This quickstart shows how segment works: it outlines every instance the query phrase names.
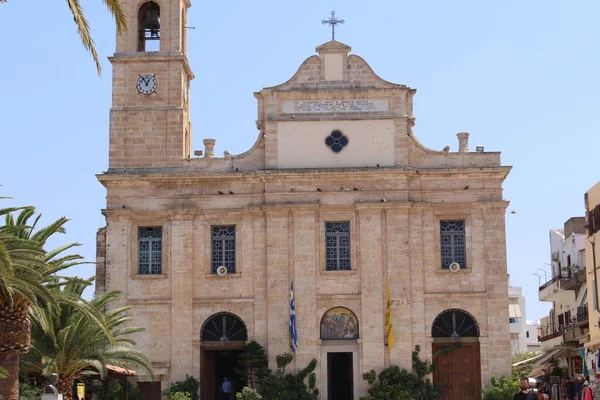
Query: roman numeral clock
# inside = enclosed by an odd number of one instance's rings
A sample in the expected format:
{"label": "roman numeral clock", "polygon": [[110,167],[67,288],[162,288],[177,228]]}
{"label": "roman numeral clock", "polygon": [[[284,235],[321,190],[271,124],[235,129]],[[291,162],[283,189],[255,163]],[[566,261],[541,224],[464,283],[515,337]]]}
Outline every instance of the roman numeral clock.
{"label": "roman numeral clock", "polygon": [[158,84],[157,80],[155,75],[147,74],[143,74],[138,77],[136,85],[137,90],[139,94],[149,95],[156,92]]}

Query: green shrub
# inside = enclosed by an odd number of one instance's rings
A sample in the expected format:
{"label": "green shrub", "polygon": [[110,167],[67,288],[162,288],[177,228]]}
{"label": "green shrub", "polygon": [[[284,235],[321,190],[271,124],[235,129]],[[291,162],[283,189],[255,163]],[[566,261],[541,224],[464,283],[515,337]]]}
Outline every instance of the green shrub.
{"label": "green shrub", "polygon": [[247,387],[243,387],[242,391],[236,394],[236,399],[239,400],[261,400],[262,396],[254,389]]}
{"label": "green shrub", "polygon": [[517,374],[509,377],[503,377],[499,379],[495,377],[491,377],[491,386],[487,388],[483,392],[483,396],[484,400],[512,400],[514,395],[520,390],[520,378]]}
{"label": "green shrub", "polygon": [[169,399],[174,400],[191,400],[191,395],[187,392],[173,392],[169,394]]}
{"label": "green shrub", "polygon": [[[188,376],[186,373],[186,379],[183,381],[179,381],[172,383],[170,388],[163,393],[173,400],[175,399],[172,395],[179,393],[187,394],[188,395],[187,399],[194,400],[199,400],[199,395],[200,381],[192,376]],[[186,398],[179,397],[178,400],[185,400]]]}
{"label": "green shrub", "polygon": [[[370,385],[367,396],[361,398],[361,400],[438,400],[442,392],[440,388],[432,384],[431,380],[424,378],[435,370],[435,366],[427,361],[424,361],[419,358],[420,346],[417,345],[412,354],[412,363],[415,374],[408,371],[397,366],[392,366],[381,371],[378,376],[373,370],[364,374],[363,377]],[[450,346],[444,352],[450,351],[456,347]]]}
{"label": "green shrub", "polygon": [[30,379],[22,381],[19,385],[19,400],[39,400],[43,391],[41,388],[35,386],[34,380]]}
{"label": "green shrub", "polygon": [[[296,373],[285,373],[285,368],[293,361],[293,355],[289,353],[284,353],[276,357],[277,367],[276,373],[270,373],[261,380],[260,385],[260,393],[265,399],[274,400],[318,400],[318,390],[316,387],[316,375],[314,371],[318,362],[314,359],[307,366]],[[304,381],[308,378],[308,384]]]}

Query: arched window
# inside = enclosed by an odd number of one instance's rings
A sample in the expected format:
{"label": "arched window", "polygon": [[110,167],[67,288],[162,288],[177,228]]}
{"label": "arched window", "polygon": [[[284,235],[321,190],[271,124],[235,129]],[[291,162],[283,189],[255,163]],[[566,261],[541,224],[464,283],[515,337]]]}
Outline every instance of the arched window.
{"label": "arched window", "polygon": [[242,320],[233,314],[229,313],[218,313],[207,319],[201,330],[200,342],[217,342],[240,341],[247,341],[247,329]]}
{"label": "arched window", "polygon": [[466,337],[479,337],[479,331],[478,326],[474,318],[469,314],[464,311],[457,309],[450,309],[439,314],[434,321],[432,325],[432,337],[437,338],[454,338],[454,339]]}
{"label": "arched window", "polygon": [[342,307],[334,307],[324,314],[321,320],[320,328],[321,340],[354,340],[359,338],[359,329],[358,320],[355,314],[349,309]]}
{"label": "arched window", "polygon": [[144,52],[145,51],[160,51],[160,36],[161,32],[160,27],[160,7],[155,2],[150,1],[143,4],[140,8],[138,14],[138,51]]}

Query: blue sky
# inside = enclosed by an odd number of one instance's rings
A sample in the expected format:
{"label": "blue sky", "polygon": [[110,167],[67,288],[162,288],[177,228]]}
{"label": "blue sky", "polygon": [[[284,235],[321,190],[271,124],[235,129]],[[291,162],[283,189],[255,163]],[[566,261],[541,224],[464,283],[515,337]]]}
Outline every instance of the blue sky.
{"label": "blue sky", "polygon": [[[549,228],[560,228],[569,217],[584,215],[583,193],[600,179],[596,166],[600,144],[600,85],[598,75],[600,68],[600,2],[594,1],[422,1],[306,1],[203,2],[194,0],[189,12],[189,59],[196,78],[191,85],[193,148],[202,150],[204,137],[217,139],[216,155],[226,150],[234,154],[246,151],[256,141],[256,103],[252,92],[289,80],[304,59],[314,54],[314,48],[330,39],[330,30],[319,22],[333,9],[347,22],[336,31],[336,39],[351,46],[354,54],[362,56],[383,79],[416,88],[414,133],[424,145],[438,150],[447,145],[457,149],[456,132],[471,132],[470,148],[480,145],[491,151],[502,151],[502,164],[514,166],[504,185],[504,194],[517,214],[507,214],[508,267],[513,286],[522,286],[527,299],[527,318],[538,319],[546,314],[551,305],[537,302],[538,268],[549,270]],[[63,215],[69,216],[68,234],[53,245],[75,240],[83,244],[78,251],[92,262],[95,256],[95,231],[105,223],[99,209],[104,207],[105,191],[94,176],[108,167],[108,120],[111,97],[111,66],[106,58],[114,53],[114,25],[100,0],[82,1],[105,71],[99,79],[90,55],[81,46],[65,1],[28,2],[12,0],[0,6],[0,124],[2,155],[0,159],[0,195],[14,197],[3,204],[36,205],[46,224]],[[95,267],[87,265],[72,272],[84,276],[92,275]]]}

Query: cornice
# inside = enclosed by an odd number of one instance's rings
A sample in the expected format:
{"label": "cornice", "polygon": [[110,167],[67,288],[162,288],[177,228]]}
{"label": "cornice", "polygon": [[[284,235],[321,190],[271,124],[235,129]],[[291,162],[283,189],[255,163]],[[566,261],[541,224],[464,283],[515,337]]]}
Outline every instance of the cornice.
{"label": "cornice", "polygon": [[336,179],[361,176],[376,179],[380,177],[402,175],[409,179],[413,179],[460,174],[477,176],[486,174],[504,180],[512,168],[511,166],[496,166],[492,167],[421,168],[409,167],[328,168],[316,169],[280,169],[234,172],[208,172],[200,170],[191,171],[182,169],[174,169],[170,171],[157,171],[147,170],[141,171],[134,169],[124,169],[118,172],[113,172],[95,175],[101,183],[124,181],[170,181],[175,180],[184,183],[203,181],[252,179],[261,180],[268,184],[270,180],[293,179],[298,180],[319,178],[324,179]]}

